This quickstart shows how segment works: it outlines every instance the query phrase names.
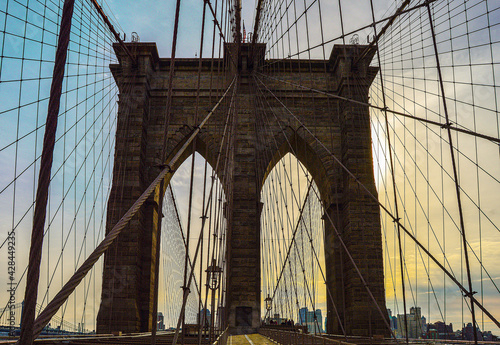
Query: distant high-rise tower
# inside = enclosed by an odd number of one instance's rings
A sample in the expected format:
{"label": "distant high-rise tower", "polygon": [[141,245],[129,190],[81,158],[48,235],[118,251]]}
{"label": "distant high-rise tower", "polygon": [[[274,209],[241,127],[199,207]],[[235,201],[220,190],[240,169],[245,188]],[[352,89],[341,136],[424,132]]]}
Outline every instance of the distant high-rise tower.
{"label": "distant high-rise tower", "polygon": [[324,332],[322,326],[322,313],[321,309],[317,309],[314,311],[309,311],[307,307],[299,309],[299,319],[298,323],[302,325],[306,325],[308,329],[308,332],[313,333],[320,333]]}

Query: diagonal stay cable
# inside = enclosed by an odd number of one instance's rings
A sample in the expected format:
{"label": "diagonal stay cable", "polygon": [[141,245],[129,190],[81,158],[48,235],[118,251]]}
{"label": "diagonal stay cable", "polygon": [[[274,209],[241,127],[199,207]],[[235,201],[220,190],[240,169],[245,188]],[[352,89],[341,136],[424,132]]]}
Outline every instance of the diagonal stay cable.
{"label": "diagonal stay cable", "polygon": [[454,126],[449,123],[441,123],[439,122],[421,118],[417,116],[394,110],[355,100],[323,91],[311,88],[292,82],[287,81],[260,73],[258,74],[266,78],[292,85],[293,86],[330,97],[349,102],[365,106],[382,111],[410,118],[426,123],[432,124],[438,126],[442,128],[456,131],[471,135],[491,141],[500,144],[500,138],[497,138],[475,132],[471,130],[461,128]]}
{"label": "diagonal stay cable", "polygon": [[59,35],[52,80],[46,122],[46,130],[44,135],[42,153],[38,183],[36,194],[36,203],[34,212],[29,255],[29,263],[27,277],[27,282],[25,292],[25,309],[21,319],[21,330],[19,342],[23,344],[30,344],[33,342],[34,334],[33,330],[35,315],[37,292],[39,282],[43,240],[44,225],[46,220],[48,198],[51,172],[53,161],[54,149],[57,126],[65,68],[65,64],[67,59],[67,51],[69,43],[74,6],[74,0],[65,0],[64,2]]}
{"label": "diagonal stay cable", "polygon": [[375,17],[374,16],[373,5],[371,6],[372,10],[372,17],[373,21],[372,25],[375,32],[375,37],[363,51],[359,56],[353,63],[353,65],[357,65],[361,60],[367,56],[372,48],[376,45],[378,50],[378,42],[385,33],[393,24],[396,19],[399,15],[403,13],[406,7],[410,4],[411,0],[405,0],[399,7],[396,12],[388,21],[381,30],[377,34]]}
{"label": "diagonal stay cable", "polygon": [[231,83],[221,98],[203,120],[195,129],[188,139],[174,157],[168,163],[153,182],[149,186],[113,228],[87,259],[73,275],[38,317],[35,321],[33,331],[34,337],[38,336],[52,317],[75,289],[104,252],[105,252],[118,236],[132,218],[163,179],[168,175],[174,172],[171,167],[179,160],[181,156],[198,134],[202,128],[222,102],[229,91],[235,83],[236,78],[233,78]]}
{"label": "diagonal stay cable", "polygon": [[126,46],[120,36],[116,31],[101,7],[96,0],[91,0],[92,3],[97,11],[100,15],[103,20],[120,45],[135,64],[137,64],[137,58],[133,56],[132,55],[130,51]]}

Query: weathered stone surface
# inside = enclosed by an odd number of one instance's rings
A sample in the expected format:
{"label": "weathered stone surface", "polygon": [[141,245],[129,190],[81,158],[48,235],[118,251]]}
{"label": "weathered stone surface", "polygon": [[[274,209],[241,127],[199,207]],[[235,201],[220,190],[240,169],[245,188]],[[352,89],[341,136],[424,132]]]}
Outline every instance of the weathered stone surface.
{"label": "weathered stone surface", "polygon": [[[373,174],[368,107],[313,93],[273,79],[266,79],[267,93],[257,97],[260,74],[254,74],[249,44],[242,44],[238,68],[228,62],[238,54],[235,45],[225,45],[225,59],[203,60],[199,99],[199,115],[196,111],[198,59],[177,59],[170,118],[165,119],[168,79],[169,59],[159,59],[154,42],[130,44],[132,52],[138,56],[139,64],[134,67],[119,46],[115,46],[120,64],[110,66],[120,90],[120,98],[112,192],[108,204],[107,230],[111,229],[158,173],[162,163],[163,143],[166,134],[167,156],[172,158],[201,119],[221,96],[210,91],[210,84],[223,91],[238,71],[239,77],[236,104],[237,113],[229,169],[216,171],[226,191],[231,191],[225,213],[228,224],[227,250],[226,319],[233,333],[253,332],[259,327],[261,303],[260,262],[260,192],[266,177],[278,161],[288,152],[293,153],[308,169],[318,186],[325,209],[325,254],[327,286],[332,297],[328,299],[328,332],[342,334],[342,328],[351,335],[387,334],[383,319],[367,292],[357,272],[358,268],[385,316],[385,305],[381,234],[378,205],[340,165],[339,161],[346,167],[376,196]],[[97,331],[101,333],[114,331],[133,332],[150,330],[154,322],[153,311],[156,253],[160,231],[158,211],[164,197],[161,189],[147,203],[105,255],[102,300],[97,322]],[[364,46],[335,46],[328,61],[293,60],[282,64],[278,70],[262,70],[276,78],[366,102],[369,88],[377,70],[369,66],[370,56],[354,68],[350,64]],[[229,103],[227,99],[198,136],[194,145],[183,154],[175,169],[189,156],[194,148],[215,168]],[[219,73],[209,74],[213,65]],[[355,266],[345,251],[344,246],[352,256]],[[167,121],[169,127],[165,135],[164,126]],[[262,58],[255,52],[254,59]],[[265,61],[270,67],[275,62]]]}

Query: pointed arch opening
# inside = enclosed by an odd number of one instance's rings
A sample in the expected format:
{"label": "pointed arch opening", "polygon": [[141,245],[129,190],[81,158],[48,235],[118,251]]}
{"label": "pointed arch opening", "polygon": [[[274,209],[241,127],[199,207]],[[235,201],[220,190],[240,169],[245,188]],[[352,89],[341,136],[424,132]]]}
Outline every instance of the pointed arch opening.
{"label": "pointed arch opening", "polygon": [[[176,328],[183,301],[183,286],[187,286],[190,292],[188,296],[185,311],[184,324],[201,324],[208,336],[210,327],[217,326],[221,318],[220,307],[225,271],[225,246],[227,225],[224,210],[226,199],[223,184],[209,162],[204,157],[203,143],[197,143],[197,152],[186,156],[165,188],[162,200],[161,230],[159,256],[158,291],[158,313],[157,328],[164,330]],[[223,271],[219,278],[218,285],[215,289],[207,288],[211,281],[207,281],[207,271],[213,263]],[[192,269],[194,274],[189,284]],[[189,254],[186,259],[186,250]]]}
{"label": "pointed arch opening", "polygon": [[310,175],[318,189],[323,205],[327,208],[333,201],[339,191],[341,183],[341,176],[337,173],[338,169],[333,168],[331,160],[324,158],[331,156],[322,147],[317,145],[314,138],[300,128],[296,130],[289,127],[274,139],[278,149],[268,155],[267,161],[261,173],[262,177],[261,187],[263,186],[269,175],[280,161],[288,154],[302,164],[300,169],[304,175],[306,170]]}
{"label": "pointed arch opening", "polygon": [[308,169],[290,152],[281,155],[276,155],[269,165],[261,191],[262,210],[261,215],[261,265],[262,307],[263,323],[270,326],[277,325],[300,325],[312,333],[323,333],[325,329],[324,319],[327,307],[325,277],[323,209],[319,188]]}

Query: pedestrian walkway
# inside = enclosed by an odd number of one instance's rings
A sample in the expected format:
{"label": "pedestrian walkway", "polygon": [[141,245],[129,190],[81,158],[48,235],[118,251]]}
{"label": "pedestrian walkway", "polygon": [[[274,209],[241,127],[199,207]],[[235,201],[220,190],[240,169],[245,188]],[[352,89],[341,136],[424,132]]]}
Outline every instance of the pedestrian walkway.
{"label": "pedestrian walkway", "polygon": [[265,337],[261,335],[256,333],[256,334],[241,335],[237,335],[231,336],[228,340],[228,345],[274,345],[274,342]]}

